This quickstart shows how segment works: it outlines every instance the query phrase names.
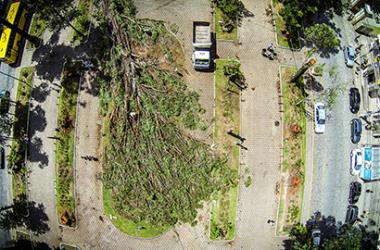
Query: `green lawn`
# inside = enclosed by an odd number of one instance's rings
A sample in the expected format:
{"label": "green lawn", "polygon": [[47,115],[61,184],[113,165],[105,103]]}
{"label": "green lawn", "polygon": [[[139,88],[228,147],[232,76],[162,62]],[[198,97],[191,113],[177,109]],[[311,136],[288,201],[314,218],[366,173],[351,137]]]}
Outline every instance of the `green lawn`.
{"label": "green lawn", "polygon": [[13,176],[13,185],[12,183],[13,191],[13,195],[15,198],[21,195],[26,195],[26,189],[24,177],[26,170],[24,165],[26,157],[27,151],[27,147],[23,140],[27,136],[28,130],[27,123],[28,125],[28,105],[30,97],[31,92],[31,88],[33,79],[34,67],[25,67],[20,70],[20,74],[19,79],[23,81],[18,81],[17,90],[16,96],[15,119],[13,126],[13,137],[11,149],[10,153],[8,156],[8,165],[12,168]]}
{"label": "green lawn", "polygon": [[[227,156],[229,166],[235,173],[234,179],[238,180],[239,175],[240,155],[240,148],[235,143],[237,139],[225,133],[229,129],[233,129],[234,133],[239,134],[240,124],[240,89],[235,85],[227,86],[227,79],[224,75],[223,70],[223,66],[227,64],[229,60],[216,60],[215,91],[215,114],[214,141],[217,146],[219,151]],[[215,202],[212,208],[210,231],[210,239],[213,240],[223,239],[228,240],[232,240],[235,236],[236,213],[236,209],[238,197],[238,185],[237,185],[224,192],[220,192],[215,195]]]}
{"label": "green lawn", "polygon": [[[39,15],[41,14],[34,14],[33,20],[31,24],[31,26],[29,32],[30,35],[38,37],[42,37],[41,36],[45,28],[45,20]],[[28,41],[27,40],[26,47],[28,49],[33,48],[34,46],[33,44]]]}
{"label": "green lawn", "polygon": [[[304,190],[304,178],[306,159],[306,119],[305,104],[299,101],[306,97],[305,96],[304,90],[293,83],[288,83],[288,81],[292,75],[296,72],[296,68],[292,67],[281,67],[282,85],[282,92],[284,100],[284,147],[283,151],[284,159],[281,170],[283,176],[289,176],[289,183],[284,183],[282,179],[280,194],[280,202],[277,223],[276,235],[287,233],[288,228],[294,224],[300,222],[301,218]],[[291,132],[291,127],[296,123],[300,128],[300,133]],[[284,197],[285,187],[287,188],[286,197]]]}
{"label": "green lawn", "polygon": [[223,33],[222,27],[219,22],[220,21],[222,20],[222,14],[221,10],[217,7],[215,7],[215,25],[216,39],[227,40],[231,40],[235,41],[238,40],[237,28],[235,27],[230,33],[224,32]]}
{"label": "green lawn", "polygon": [[56,186],[57,212],[60,223],[70,226],[75,226],[74,187],[73,159],[74,155],[74,130],[76,115],[76,102],[78,91],[78,86],[80,79],[80,64],[72,62],[67,62],[64,67],[63,74],[61,81],[61,86],[62,86],[59,98],[59,103],[57,123],[56,142],[56,173],[57,177]]}
{"label": "green lawn", "polygon": [[111,190],[103,189],[103,201],[104,211],[106,215],[110,217],[112,222],[118,229],[127,234],[131,236],[143,238],[150,238],[158,236],[170,229],[170,226],[162,226],[152,225],[148,223],[140,222],[136,223],[132,221],[127,219],[120,215],[115,211],[113,203],[112,204]]}

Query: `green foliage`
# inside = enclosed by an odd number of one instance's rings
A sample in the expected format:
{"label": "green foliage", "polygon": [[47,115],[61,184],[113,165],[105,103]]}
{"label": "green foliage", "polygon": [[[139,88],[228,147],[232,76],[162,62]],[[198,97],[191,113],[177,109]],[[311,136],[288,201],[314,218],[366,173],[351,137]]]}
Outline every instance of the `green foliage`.
{"label": "green foliage", "polygon": [[245,78],[243,74],[240,69],[240,62],[231,60],[228,64],[224,65],[223,70],[225,76],[227,76],[229,82],[235,83],[236,84],[239,86],[243,87],[245,84]]}
{"label": "green foliage", "polygon": [[323,13],[327,10],[332,9],[338,14],[342,14],[343,10],[343,6],[342,1],[329,0],[325,1],[321,0],[312,1],[306,0],[280,0],[284,7],[279,13],[283,18],[286,24],[287,30],[291,39],[293,39],[302,33],[302,27],[304,23],[308,23],[317,13]]}
{"label": "green foliage", "polygon": [[289,234],[289,238],[291,246],[291,249],[298,250],[310,250],[315,249],[313,245],[311,234],[306,227],[301,224],[298,223],[292,227]]}
{"label": "green foliage", "polygon": [[224,15],[236,25],[236,21],[237,21],[241,11],[244,7],[241,1],[239,0],[215,0],[216,6],[222,11]]}
{"label": "green foliage", "polygon": [[35,13],[43,16],[47,26],[52,30],[58,30],[67,26],[70,25],[70,21],[77,15],[77,11],[73,7],[76,1],[72,0],[24,0],[23,2],[31,13]]}
{"label": "green foliage", "polygon": [[62,88],[59,99],[59,111],[57,121],[57,130],[56,137],[58,138],[56,142],[56,161],[57,177],[56,192],[58,216],[61,216],[65,209],[70,217],[69,224],[71,227],[74,222],[74,180],[73,171],[74,137],[74,129],[76,113],[76,102],[80,77],[79,71],[81,68],[79,63],[73,62],[66,62],[64,68],[61,84]]}
{"label": "green foliage", "polygon": [[30,96],[32,82],[34,70],[34,67],[26,67],[21,69],[20,74],[20,79],[23,81],[19,81],[18,84],[16,99],[16,105],[15,114],[17,114],[14,120],[13,127],[13,140],[10,153],[8,157],[8,163],[14,174],[20,173],[22,175],[25,171],[24,161],[26,156],[26,150],[27,148],[24,140],[27,135],[28,113],[28,104]]}
{"label": "green foliage", "polygon": [[340,234],[335,237],[332,237],[325,240],[322,246],[322,249],[327,250],[356,250],[365,249],[362,246],[363,234],[361,230],[359,228],[352,226],[351,226],[346,225],[341,228],[340,233]]}
{"label": "green foliage", "polygon": [[327,50],[334,49],[340,45],[340,41],[337,37],[333,30],[326,24],[316,24],[314,25],[309,27],[305,29],[305,37],[306,41],[311,43],[315,45],[314,46],[320,50]]}
{"label": "green foliage", "polygon": [[[77,41],[81,42],[88,34],[88,30],[90,25],[90,18],[92,1],[84,0],[80,0],[78,6],[77,11],[77,15],[73,21],[73,25],[76,29],[77,30],[73,30],[73,35],[71,40],[72,42]],[[79,31],[80,33],[77,32]],[[86,36],[81,36],[84,35]]]}
{"label": "green foliage", "polygon": [[[123,81],[123,74],[121,65],[127,53],[124,48],[118,46],[112,48],[111,61],[102,64],[105,69],[104,81],[100,81],[103,98],[108,107],[106,120],[108,124],[105,133],[108,140],[105,146],[103,172],[103,183],[106,190],[110,190],[109,204],[117,214],[131,222],[126,230],[134,235],[144,235],[146,226],[152,232],[152,228],[166,228],[174,225],[179,221],[187,223],[193,222],[197,213],[197,209],[202,207],[203,201],[209,199],[212,193],[229,185],[224,178],[230,172],[226,164],[226,160],[211,151],[208,145],[190,136],[188,130],[201,128],[203,124],[201,116],[204,111],[199,102],[199,96],[196,92],[189,90],[184,82],[177,74],[166,71],[150,63],[145,63],[143,58],[139,59],[139,63],[133,64],[136,73],[130,76],[129,84]],[[150,21],[142,21],[135,19],[133,15],[135,11],[131,1],[119,1],[115,0],[110,3],[111,14],[119,25],[128,36],[131,44],[136,45],[154,43],[153,38],[154,30],[164,29],[163,24]],[[165,44],[162,33],[158,32],[159,37],[154,39],[161,46]],[[135,92],[130,86],[132,80]],[[142,229],[139,225],[145,225]]]}

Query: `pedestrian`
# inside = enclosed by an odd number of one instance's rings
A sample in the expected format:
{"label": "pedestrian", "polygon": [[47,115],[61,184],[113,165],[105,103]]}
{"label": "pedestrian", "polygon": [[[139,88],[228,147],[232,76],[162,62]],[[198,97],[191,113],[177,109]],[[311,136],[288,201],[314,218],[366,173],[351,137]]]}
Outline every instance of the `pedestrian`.
{"label": "pedestrian", "polygon": [[268,219],[267,222],[267,224],[270,224],[271,223],[271,219]]}
{"label": "pedestrian", "polygon": [[366,189],[366,193],[373,193],[373,191],[369,189]]}

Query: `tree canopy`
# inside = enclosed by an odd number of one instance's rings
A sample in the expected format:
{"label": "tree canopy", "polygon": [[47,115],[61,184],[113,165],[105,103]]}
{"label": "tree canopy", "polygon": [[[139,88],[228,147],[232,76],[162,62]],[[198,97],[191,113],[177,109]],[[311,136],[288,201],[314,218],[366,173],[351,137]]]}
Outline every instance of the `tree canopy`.
{"label": "tree canopy", "polygon": [[342,1],[330,0],[317,0],[313,1],[307,0],[280,0],[284,7],[279,13],[283,18],[286,24],[287,29],[289,32],[291,37],[297,36],[302,33],[302,26],[305,26],[305,24],[309,23],[316,14],[323,13],[328,10],[332,10],[339,15],[342,14],[344,7]]}
{"label": "tree canopy", "polygon": [[323,51],[325,50],[329,50],[334,49],[340,45],[340,41],[333,30],[326,24],[322,23],[324,24],[316,24],[305,29],[305,40],[310,43],[311,43],[318,49]]}

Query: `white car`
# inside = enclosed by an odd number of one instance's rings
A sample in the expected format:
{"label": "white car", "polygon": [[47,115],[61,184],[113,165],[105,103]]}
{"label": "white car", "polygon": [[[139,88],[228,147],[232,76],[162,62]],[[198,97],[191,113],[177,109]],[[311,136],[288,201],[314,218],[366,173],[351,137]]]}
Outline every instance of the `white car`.
{"label": "white car", "polygon": [[314,112],[315,118],[315,132],[318,133],[324,133],[325,129],[325,124],[326,116],[325,105],[322,103],[315,103],[315,108]]}
{"label": "white car", "polygon": [[351,175],[352,175],[356,176],[360,174],[360,171],[363,165],[363,158],[361,149],[353,149],[351,152],[351,166],[350,171]]}
{"label": "white car", "polygon": [[354,61],[356,56],[355,51],[355,50],[352,46],[348,46],[344,48],[344,52],[345,62],[348,68],[349,67],[353,67],[355,63]]}

